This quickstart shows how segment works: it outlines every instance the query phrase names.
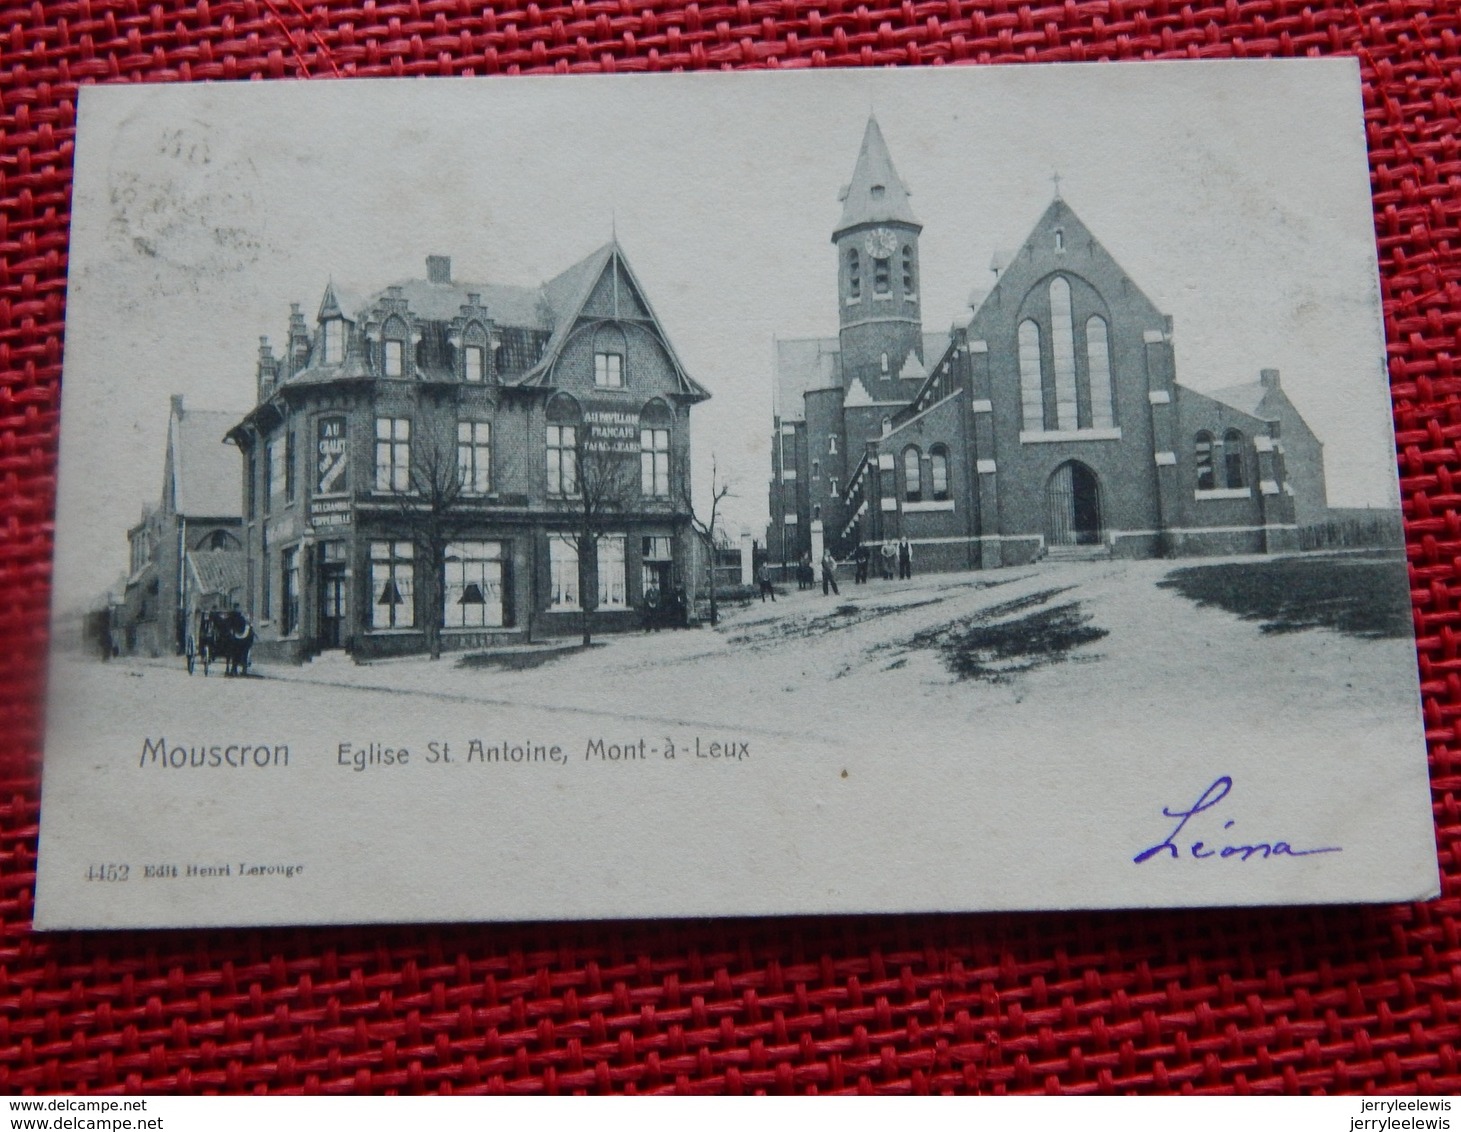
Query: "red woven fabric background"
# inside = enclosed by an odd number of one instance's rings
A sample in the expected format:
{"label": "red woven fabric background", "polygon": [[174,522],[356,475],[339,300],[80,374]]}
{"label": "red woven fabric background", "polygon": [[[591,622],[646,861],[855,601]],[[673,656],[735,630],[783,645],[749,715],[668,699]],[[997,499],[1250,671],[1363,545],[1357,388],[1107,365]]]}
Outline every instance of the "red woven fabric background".
{"label": "red woven fabric background", "polygon": [[[806,0],[548,0],[489,8],[459,0],[96,2],[0,0],[0,652],[0,1091],[31,1091],[984,1091],[1458,1091],[1461,993],[1461,440],[1461,157],[1461,16],[1455,3],[1408,0],[1068,0],[1064,3]],[[38,821],[41,665],[44,658],[75,98],[77,83],[380,75],[1282,56],[1349,53],[1362,59],[1385,309],[1444,895],[1431,905],[1370,908],[280,931],[32,934],[29,927]]]}

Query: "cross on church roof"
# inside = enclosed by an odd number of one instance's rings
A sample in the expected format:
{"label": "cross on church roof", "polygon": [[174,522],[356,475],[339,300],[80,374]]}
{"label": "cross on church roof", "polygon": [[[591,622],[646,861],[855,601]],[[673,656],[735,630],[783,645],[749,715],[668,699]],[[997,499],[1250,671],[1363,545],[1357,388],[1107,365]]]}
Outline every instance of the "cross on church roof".
{"label": "cross on church roof", "polygon": [[1060,185],[1061,178],[1059,173],[1056,170],[1052,175],[1052,180],[1054,187],[1054,200],[1061,200]]}

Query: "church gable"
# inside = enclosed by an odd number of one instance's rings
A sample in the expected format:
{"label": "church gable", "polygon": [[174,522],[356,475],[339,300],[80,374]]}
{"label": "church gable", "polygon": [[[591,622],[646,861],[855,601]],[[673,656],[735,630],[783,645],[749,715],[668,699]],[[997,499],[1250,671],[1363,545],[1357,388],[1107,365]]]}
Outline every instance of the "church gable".
{"label": "church gable", "polygon": [[1166,318],[1066,203],[1058,197],[1049,206],[1022,245],[1002,271],[994,288],[981,304],[971,323],[971,337],[987,337],[1013,321],[1026,301],[1051,275],[1064,275],[1091,289],[1101,300],[1103,305],[1143,324],[1143,329],[1164,330]]}

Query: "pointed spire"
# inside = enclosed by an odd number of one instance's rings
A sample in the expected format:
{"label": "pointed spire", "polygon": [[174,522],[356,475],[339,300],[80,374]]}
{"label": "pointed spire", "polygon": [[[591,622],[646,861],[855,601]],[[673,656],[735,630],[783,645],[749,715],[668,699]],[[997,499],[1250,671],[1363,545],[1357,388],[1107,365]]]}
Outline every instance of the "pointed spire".
{"label": "pointed spire", "polygon": [[909,190],[896,171],[876,118],[870,115],[851,181],[841,194],[843,212],[834,237],[846,229],[858,224],[884,222],[918,223],[913,214],[909,200]]}
{"label": "pointed spire", "polygon": [[327,283],[317,318],[320,322],[328,318],[343,318],[343,312],[341,308],[333,286],[332,277]]}

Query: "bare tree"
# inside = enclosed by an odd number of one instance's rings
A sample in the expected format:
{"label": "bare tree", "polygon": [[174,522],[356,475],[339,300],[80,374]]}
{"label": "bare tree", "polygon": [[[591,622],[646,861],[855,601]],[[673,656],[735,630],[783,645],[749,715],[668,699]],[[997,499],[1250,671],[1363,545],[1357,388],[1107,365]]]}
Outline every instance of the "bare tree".
{"label": "bare tree", "polygon": [[432,429],[412,438],[406,488],[392,491],[400,519],[425,567],[421,575],[422,587],[423,626],[430,658],[440,659],[446,553],[453,534],[454,521],[465,491],[454,440]]}
{"label": "bare tree", "polygon": [[598,564],[598,544],[608,532],[622,523],[622,517],[633,505],[638,496],[634,476],[638,465],[630,453],[616,449],[614,441],[605,436],[596,436],[592,424],[585,423],[578,426],[572,460],[573,484],[567,494],[571,497],[573,525],[564,537],[574,550],[577,559],[582,641],[585,648],[592,643],[591,623],[593,611],[597,608],[599,591]]}
{"label": "bare tree", "polygon": [[709,508],[703,520],[695,507],[687,468],[679,478],[682,505],[689,518],[692,528],[705,545],[708,559],[710,618],[712,625],[718,624],[718,609],[715,591],[716,549],[714,535],[721,503],[728,498],[734,498],[733,484],[719,476],[717,463],[712,453],[711,491]]}

